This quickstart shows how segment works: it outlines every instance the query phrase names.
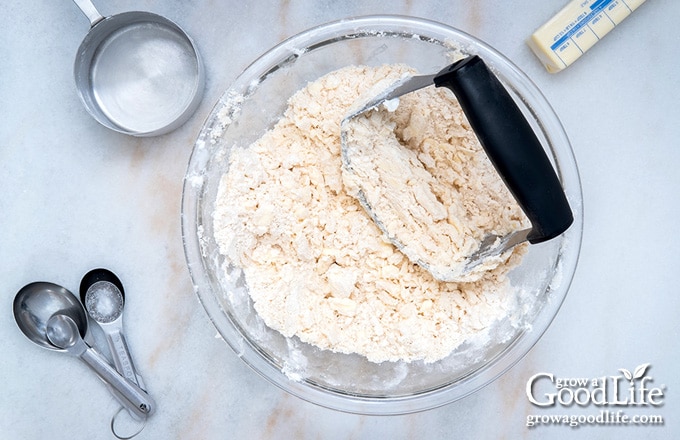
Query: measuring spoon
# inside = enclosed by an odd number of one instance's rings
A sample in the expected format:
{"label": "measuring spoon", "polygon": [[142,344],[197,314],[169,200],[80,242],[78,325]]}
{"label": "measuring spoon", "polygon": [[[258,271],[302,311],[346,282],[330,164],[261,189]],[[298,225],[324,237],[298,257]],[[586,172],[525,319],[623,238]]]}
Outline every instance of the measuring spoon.
{"label": "measuring spoon", "polygon": [[46,323],[46,337],[54,346],[65,350],[69,354],[80,359],[87,365],[105,382],[120,392],[136,409],[139,415],[150,414],[154,406],[148,395],[142,390],[124,378],[106,362],[106,360],[85,342],[80,335],[78,324],[68,315],[58,313],[51,316]]}
{"label": "measuring spoon", "polygon": [[[114,394],[130,413],[141,419],[145,418],[155,409],[155,403],[140,387],[124,378],[98,353],[88,345],[83,339],[87,333],[87,319],[85,311],[79,301],[70,291],[56,284],[44,282],[36,282],[24,286],[16,295],[13,304],[13,314],[19,328],[29,340],[44,348],[68,353],[81,359],[113,390]],[[52,318],[59,315],[63,318]]]}
{"label": "measuring spoon", "polygon": [[90,22],[90,30],[78,49],[74,65],[74,77],[79,96],[89,113],[102,125],[118,132],[135,136],[155,136],[174,130],[184,123],[196,109],[202,97],[205,82],[203,65],[197,49],[189,36],[175,23],[161,16],[149,12],[133,11],[105,17],[100,14],[90,0],[73,0]]}
{"label": "measuring spoon", "polygon": [[115,274],[105,269],[94,269],[87,273],[83,278],[80,285],[80,297],[90,317],[99,324],[105,334],[109,348],[111,352],[116,369],[126,378],[144,388],[143,382],[134,367],[124,334],[123,329],[124,290],[121,282]]}

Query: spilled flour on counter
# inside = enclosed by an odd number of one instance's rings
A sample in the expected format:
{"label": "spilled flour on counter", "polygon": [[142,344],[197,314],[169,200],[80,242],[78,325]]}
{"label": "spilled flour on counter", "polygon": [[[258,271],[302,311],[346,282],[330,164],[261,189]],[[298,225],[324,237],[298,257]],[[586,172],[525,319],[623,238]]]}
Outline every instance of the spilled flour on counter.
{"label": "spilled flour on counter", "polygon": [[[440,282],[391,244],[353,196],[352,181],[342,182],[340,124],[348,109],[376,82],[397,80],[408,71],[405,66],[391,65],[378,67],[348,67],[328,74],[291,96],[287,110],[275,126],[247,148],[232,148],[228,170],[221,179],[213,216],[215,237],[223,256],[242,269],[254,307],[266,325],[288,337],[295,335],[303,341],[331,351],[361,354],[372,362],[421,360],[431,363],[443,358],[467,340],[480,338],[497,321],[515,313],[516,295],[505,275],[519,262],[524,248],[520,246],[507,260],[474,282]],[[427,88],[402,97],[393,113],[381,108],[366,117],[380,119],[376,127],[384,127],[404,151],[428,175],[422,174],[432,192],[421,197],[406,209],[425,209],[440,221],[450,221],[450,241],[459,250],[474,248],[486,230],[501,233],[523,227],[524,217],[483,152],[454,98],[445,90]],[[385,161],[385,166],[401,168],[402,162]]]}

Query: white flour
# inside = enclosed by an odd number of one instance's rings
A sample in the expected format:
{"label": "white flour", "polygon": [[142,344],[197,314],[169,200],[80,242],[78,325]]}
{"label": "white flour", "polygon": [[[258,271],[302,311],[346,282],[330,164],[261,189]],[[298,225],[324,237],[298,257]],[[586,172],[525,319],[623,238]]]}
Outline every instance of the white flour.
{"label": "white flour", "polygon": [[[504,275],[519,261],[522,247],[505,262],[475,282],[447,283],[435,280],[430,273],[410,261],[389,242],[344,185],[341,167],[340,122],[347,111],[373,83],[396,80],[407,70],[402,66],[375,67],[349,67],[326,75],[295,94],[279,123],[248,148],[231,151],[229,171],[221,179],[214,215],[215,237],[222,253],[235,265],[242,267],[255,308],[267,325],[288,337],[296,335],[303,341],[336,352],[359,353],[374,362],[403,360],[433,362],[443,358],[466,340],[483,335],[494,322],[512,313],[516,297]],[[435,181],[452,183],[467,198],[421,198],[418,203],[442,218],[455,219],[451,241],[460,250],[476,245],[482,230],[508,231],[519,226],[523,218],[470,130],[456,102],[445,91],[425,89],[403,97],[394,112],[373,112],[407,147]]]}

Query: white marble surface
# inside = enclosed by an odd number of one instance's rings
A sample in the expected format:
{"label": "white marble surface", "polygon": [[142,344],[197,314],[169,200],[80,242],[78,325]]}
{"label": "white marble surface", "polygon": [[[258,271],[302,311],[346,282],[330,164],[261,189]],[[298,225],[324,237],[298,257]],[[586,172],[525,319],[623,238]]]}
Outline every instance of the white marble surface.
{"label": "white marble surface", "polygon": [[[680,110],[680,64],[678,57],[680,1],[650,0],[568,70],[553,76],[545,72],[523,41],[531,32],[565,4],[566,0],[531,2],[441,0],[427,2],[362,0],[342,1],[269,1],[159,0],[98,2],[103,15],[142,8],[178,21],[195,40],[206,62],[207,86],[204,100],[193,118],[179,130],[158,138],[139,139],[118,134],[99,126],[85,111],[74,90],[71,62],[89,24],[71,1],[4,1],[0,10],[0,279],[2,354],[0,358],[0,439],[112,438],[107,423],[118,405],[85,366],[68,357],[33,346],[16,328],[10,307],[15,294],[23,285],[36,280],[50,280],[75,291],[84,272],[99,265],[116,271],[127,287],[126,329],[133,356],[159,408],[138,439],[210,439],[509,438],[677,438],[680,433],[679,327],[680,293],[678,288],[680,193]],[[552,326],[534,349],[503,377],[468,398],[431,411],[406,416],[374,417],[343,414],[306,403],[279,390],[245,366],[220,339],[194,294],[182,250],[180,216],[182,180],[194,140],[212,105],[242,69],[276,42],[314,25],[350,16],[383,13],[404,14],[434,19],[472,33],[504,53],[534,80],[554,106],[571,139],[581,173],[585,208],[585,228],[581,258],[570,293]],[[664,404],[650,412],[664,416],[664,426],[525,427],[527,414],[581,414],[574,406],[542,410],[529,403],[524,391],[527,380],[537,372],[551,372],[560,377],[597,377],[620,374],[618,368],[631,369],[648,362],[655,386],[664,385]]]}

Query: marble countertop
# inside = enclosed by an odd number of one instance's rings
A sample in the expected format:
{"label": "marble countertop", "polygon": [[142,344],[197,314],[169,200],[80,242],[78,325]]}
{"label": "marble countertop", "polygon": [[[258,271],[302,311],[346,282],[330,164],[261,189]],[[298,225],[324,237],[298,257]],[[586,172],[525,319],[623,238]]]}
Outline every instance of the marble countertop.
{"label": "marble countertop", "polygon": [[[204,99],[193,117],[177,131],[156,138],[134,138],[101,127],[86,113],[76,93],[71,70],[75,53],[89,26],[72,1],[4,2],[0,18],[0,289],[0,336],[5,343],[0,362],[0,439],[110,439],[109,420],[119,406],[99,380],[77,360],[33,346],[15,326],[10,305],[17,291],[31,281],[51,281],[76,291],[82,275],[95,266],[115,270],[126,286],[126,333],[136,365],[159,407],[138,439],[201,439],[546,438],[677,438],[680,433],[679,325],[680,294],[675,276],[680,268],[677,220],[680,216],[680,122],[680,64],[678,56],[680,1],[650,0],[565,72],[549,75],[523,41],[565,4],[566,0],[531,2],[440,0],[428,2],[363,0],[336,1],[316,0],[239,2],[159,0],[97,2],[103,15],[138,9],[159,13],[179,23],[194,39],[206,63],[207,82]],[[251,61],[278,42],[314,25],[351,16],[387,13],[434,19],[475,35],[505,54],[534,80],[558,113],[571,140],[582,178],[585,220],[581,258],[567,299],[551,327],[529,354],[501,378],[467,398],[433,410],[410,415],[382,417],[345,414],[313,405],[285,393],[252,371],[220,340],[194,292],[183,254],[180,225],[180,207],[183,178],[195,138],[217,98]],[[525,392],[529,378],[544,371],[560,378],[597,378],[621,375],[647,363],[647,386],[661,389],[662,405],[587,406],[587,415],[605,409],[613,413],[661,415],[663,425],[553,426],[527,427],[527,415],[583,415],[578,405],[541,408],[530,402]]]}

